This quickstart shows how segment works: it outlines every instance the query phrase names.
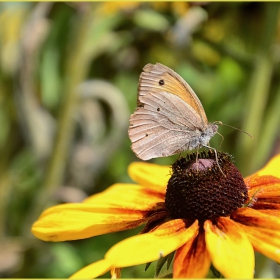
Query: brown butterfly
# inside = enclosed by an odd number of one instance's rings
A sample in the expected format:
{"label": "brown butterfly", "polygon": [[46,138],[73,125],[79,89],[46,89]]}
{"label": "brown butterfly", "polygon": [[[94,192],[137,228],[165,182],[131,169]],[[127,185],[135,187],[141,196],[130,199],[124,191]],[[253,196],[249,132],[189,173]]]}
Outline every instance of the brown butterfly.
{"label": "brown butterfly", "polygon": [[145,160],[173,155],[188,150],[198,149],[201,147],[205,147],[209,148],[209,141],[217,132],[218,128],[218,124],[222,124],[221,122],[209,123],[202,105],[195,93],[185,80],[171,69],[159,63],[154,64],[148,64],[144,67],[139,79],[137,108],[130,118],[130,124],[128,132],[132,144],[131,148],[140,159]]}

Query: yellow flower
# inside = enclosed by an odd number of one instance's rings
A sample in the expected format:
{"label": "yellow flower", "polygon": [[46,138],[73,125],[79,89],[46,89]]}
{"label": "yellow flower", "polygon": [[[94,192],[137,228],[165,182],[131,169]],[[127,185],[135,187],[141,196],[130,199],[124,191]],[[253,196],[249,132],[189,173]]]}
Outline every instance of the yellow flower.
{"label": "yellow flower", "polygon": [[218,168],[215,156],[210,152],[202,152],[196,159],[196,154],[190,156],[186,159],[180,159],[172,167],[172,176],[169,167],[140,162],[132,163],[128,170],[131,178],[139,184],[115,184],[103,192],[92,196],[81,203],[72,203],[55,206],[45,210],[32,227],[32,231],[35,236],[46,241],[59,241],[83,239],[107,233],[130,229],[145,223],[145,228],[140,234],[121,241],[112,247],[106,254],[104,259],[89,265],[74,274],[71,278],[94,278],[110,270],[114,278],[119,277],[121,268],[155,261],[175,251],[173,266],[173,278],[206,277],[211,264],[226,278],[254,278],[254,250],[259,252],[275,261],[280,263],[280,155],[276,156],[261,170],[243,180],[237,168],[232,164],[230,156],[223,153],[218,153],[218,162],[223,171]]}
{"label": "yellow flower", "polygon": [[141,3],[133,1],[134,2],[130,2],[126,1],[127,2],[103,2],[100,7],[100,12],[105,15],[117,13],[119,11],[128,11],[126,12],[132,11],[136,9],[140,6]]}

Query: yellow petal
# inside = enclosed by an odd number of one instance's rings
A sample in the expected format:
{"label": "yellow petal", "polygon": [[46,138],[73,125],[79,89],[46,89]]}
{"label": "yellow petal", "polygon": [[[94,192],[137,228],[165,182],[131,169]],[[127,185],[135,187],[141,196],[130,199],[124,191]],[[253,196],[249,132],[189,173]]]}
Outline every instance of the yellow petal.
{"label": "yellow petal", "polygon": [[134,228],[145,222],[147,213],[145,212],[121,209],[116,209],[99,206],[95,206],[90,204],[72,203],[68,203],[52,207],[44,211],[37,221],[33,224],[32,229],[33,234],[38,238],[47,241],[59,241],[83,239],[111,232],[114,232]]}
{"label": "yellow petal", "polygon": [[129,209],[146,211],[150,211],[157,203],[164,202],[165,194],[156,190],[152,190],[146,187],[134,184],[114,184],[103,192],[93,195],[83,201],[83,203],[88,203],[96,205],[103,205],[109,208],[114,207],[118,207],[124,209]]}
{"label": "yellow petal", "polygon": [[278,210],[272,209],[259,209],[257,210],[263,213],[268,215],[273,216],[280,218],[280,209],[279,209],[280,207],[278,207]]}
{"label": "yellow petal", "polygon": [[151,188],[155,187],[165,193],[166,188],[171,172],[171,168],[167,166],[161,166],[156,164],[140,162],[134,162],[129,165],[128,172],[131,178],[135,181],[141,185],[147,186],[147,187]]}
{"label": "yellow petal", "polygon": [[194,236],[189,240],[181,247],[177,250],[175,255],[173,267],[173,278],[204,278],[207,274],[209,270],[211,262],[210,256],[206,248],[205,237],[204,232],[200,232],[198,236]]}
{"label": "yellow petal", "polygon": [[246,235],[243,231],[241,227],[233,221],[228,218],[220,218],[215,226],[210,220],[205,222],[204,227],[206,235],[206,242],[207,248],[211,256],[212,261],[214,266],[227,278],[253,278],[254,274],[254,252],[253,248]]}
{"label": "yellow petal", "polygon": [[255,196],[257,198],[268,198],[279,197],[280,195],[280,178],[279,178],[272,176],[266,175],[260,176],[256,175],[254,176],[250,176],[249,178],[245,179],[245,182],[249,189],[249,197]]}
{"label": "yellow petal", "polygon": [[258,199],[253,205],[253,209],[254,209],[263,213],[266,214],[273,216],[280,217],[280,204],[278,203],[274,203],[266,202],[261,199]]}
{"label": "yellow petal", "polygon": [[241,225],[240,225],[246,233],[255,250],[261,253],[271,259],[279,263],[280,261],[280,232],[275,230],[265,229],[257,227],[252,227]]}
{"label": "yellow petal", "polygon": [[198,230],[198,221],[194,222],[189,228],[185,228],[185,224],[182,220],[178,219],[176,220],[172,220],[163,224],[152,232],[139,235],[132,237],[120,242],[114,246],[106,253],[105,258],[109,260],[113,265],[115,267],[124,267],[146,263],[157,260],[161,257],[165,256],[179,248],[193,236],[197,234]]}
{"label": "yellow petal", "polygon": [[272,216],[269,215],[261,212],[254,209],[248,208],[240,208],[232,214],[232,219],[239,223],[250,226],[255,226],[260,228],[264,228],[273,230],[280,231],[280,220],[278,217]]}
{"label": "yellow petal", "polygon": [[111,265],[108,261],[103,259],[103,260],[98,261],[87,266],[83,268],[74,274],[69,278],[73,279],[90,279],[95,278],[105,273],[110,270],[111,266]]}
{"label": "yellow petal", "polygon": [[279,170],[280,162],[280,154],[274,156],[263,168],[255,173],[260,176],[266,175],[269,175],[274,176],[280,178],[280,168]]}

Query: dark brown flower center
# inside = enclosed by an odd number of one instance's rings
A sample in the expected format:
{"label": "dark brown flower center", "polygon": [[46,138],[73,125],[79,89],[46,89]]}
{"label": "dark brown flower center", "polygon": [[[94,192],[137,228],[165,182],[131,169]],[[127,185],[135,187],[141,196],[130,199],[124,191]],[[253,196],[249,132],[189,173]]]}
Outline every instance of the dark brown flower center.
{"label": "dark brown flower center", "polygon": [[214,152],[211,150],[198,154],[198,158],[196,158],[196,153],[187,156],[187,158],[181,158],[172,165],[172,175],[168,183],[165,201],[166,208],[172,218],[183,218],[203,220],[216,218],[222,216],[229,216],[235,210],[242,206],[248,198],[248,192],[242,176],[236,167],[232,164],[232,157],[226,153],[217,152],[218,162],[223,172],[219,169]]}

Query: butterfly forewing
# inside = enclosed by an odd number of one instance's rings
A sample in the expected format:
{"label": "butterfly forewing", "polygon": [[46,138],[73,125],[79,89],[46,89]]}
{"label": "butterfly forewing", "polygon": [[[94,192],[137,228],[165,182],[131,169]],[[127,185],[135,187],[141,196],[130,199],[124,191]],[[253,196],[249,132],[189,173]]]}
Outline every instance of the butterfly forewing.
{"label": "butterfly forewing", "polygon": [[[205,112],[201,103],[192,89],[183,78],[171,69],[159,63],[154,64],[147,64],[143,69],[143,71],[140,76],[138,90],[138,105],[142,104],[141,97],[146,95],[152,92],[156,93],[160,91],[164,91],[178,96],[191,106],[198,114],[202,124],[205,127],[208,123],[207,118]],[[164,81],[161,86],[160,81]]]}

